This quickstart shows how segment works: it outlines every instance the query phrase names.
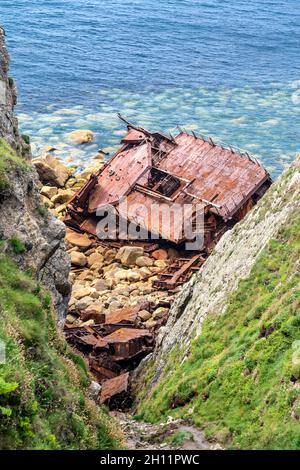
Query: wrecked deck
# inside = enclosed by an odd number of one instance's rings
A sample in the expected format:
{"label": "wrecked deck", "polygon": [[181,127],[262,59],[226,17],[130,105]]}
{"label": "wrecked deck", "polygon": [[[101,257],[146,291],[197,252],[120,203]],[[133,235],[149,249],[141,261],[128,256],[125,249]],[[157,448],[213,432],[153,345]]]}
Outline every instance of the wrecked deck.
{"label": "wrecked deck", "polygon": [[[247,153],[242,153],[231,148],[225,148],[201,137],[182,131],[176,136],[166,136],[158,132],[152,133],[125,121],[127,125],[127,134],[122,140],[120,149],[75,195],[68,203],[65,223],[73,229],[91,234],[103,241],[125,244],[139,242],[170,243],[180,248],[188,242],[195,241],[198,235],[201,242],[195,249],[189,248],[182,258],[186,259],[185,265],[179,259],[168,272],[162,273],[157,285],[172,290],[188,280],[190,274],[202,264],[222,235],[237,222],[241,220],[266,191],[271,183],[270,175],[258,161]],[[116,226],[111,230],[110,220],[106,220],[108,207],[113,207],[116,215]],[[198,254],[198,260],[194,257]]]}

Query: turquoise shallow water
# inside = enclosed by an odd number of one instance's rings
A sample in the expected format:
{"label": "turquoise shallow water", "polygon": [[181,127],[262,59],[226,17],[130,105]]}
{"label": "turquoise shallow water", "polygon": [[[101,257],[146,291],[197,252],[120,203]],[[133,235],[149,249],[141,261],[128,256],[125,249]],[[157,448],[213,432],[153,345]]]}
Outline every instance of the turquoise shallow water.
{"label": "turquoise shallow water", "polygon": [[[0,21],[6,27],[8,45],[12,58],[12,74],[17,79],[19,90],[18,112],[22,133],[30,134],[35,154],[47,143],[58,147],[58,154],[63,158],[84,166],[98,148],[105,148],[112,152],[123,134],[124,126],[115,116],[119,111],[129,119],[151,129],[170,130],[174,133],[177,124],[220,141],[240,147],[260,158],[274,176],[278,176],[285,165],[291,162],[299,149],[300,99],[300,20],[298,0],[209,1],[191,0],[131,0],[31,0],[3,0],[0,5]],[[65,133],[78,128],[88,128],[96,132],[96,142],[86,147],[71,147]]]}
{"label": "turquoise shallow water", "polygon": [[[239,147],[260,158],[274,176],[278,175],[284,166],[292,161],[299,147],[299,106],[291,104],[292,87],[275,86],[259,91],[249,87],[240,89],[236,88],[228,89],[224,88],[209,90],[204,88],[190,89],[173,88],[159,91],[147,91],[143,93],[125,92],[119,89],[107,90],[97,90],[100,104],[94,109],[81,105],[65,108],[50,105],[43,112],[33,111],[28,114],[20,113],[19,118],[23,132],[31,135],[35,153],[46,143],[55,145],[63,143],[58,152],[63,158],[73,156],[75,164],[84,165],[99,147],[112,153],[124,132],[124,126],[115,115],[120,110],[129,119],[151,129],[167,129],[176,134],[176,124],[181,125],[188,130],[192,130],[200,134],[212,136],[216,142],[226,142]],[[90,145],[82,147],[70,147],[68,139],[65,134],[76,128],[87,128],[96,131],[96,140]],[[287,107],[289,111],[287,120]]]}

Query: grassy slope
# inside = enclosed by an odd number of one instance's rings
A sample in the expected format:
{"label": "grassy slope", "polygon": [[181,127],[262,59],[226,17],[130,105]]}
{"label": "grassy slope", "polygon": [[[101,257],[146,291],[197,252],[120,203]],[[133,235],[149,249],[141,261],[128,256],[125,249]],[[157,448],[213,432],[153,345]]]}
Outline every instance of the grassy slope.
{"label": "grassy slope", "polygon": [[257,261],[248,279],[241,282],[237,291],[231,298],[226,313],[220,317],[212,316],[205,320],[202,335],[194,340],[189,356],[182,363],[179,351],[171,353],[165,374],[148,399],[140,404],[137,417],[154,422],[169,416],[191,418],[196,424],[205,428],[207,435],[216,438],[229,448],[300,449],[300,366],[293,363],[292,355],[300,357],[300,348],[293,349],[293,342],[300,339],[300,215],[299,212],[268,246]]}
{"label": "grassy slope", "polygon": [[6,364],[0,364],[0,449],[26,448],[35,449],[86,449],[115,448],[118,444],[110,428],[109,420],[106,414],[85,397],[88,380],[84,362],[69,349],[64,340],[58,333],[49,295],[31,278],[17,269],[13,262],[1,252],[0,257],[0,338],[6,345]]}
{"label": "grassy slope", "polygon": [[9,181],[8,172],[14,167],[18,167],[24,169],[29,168],[29,164],[25,160],[18,156],[16,154],[7,142],[2,138],[0,138],[0,190],[5,188],[9,185]]}

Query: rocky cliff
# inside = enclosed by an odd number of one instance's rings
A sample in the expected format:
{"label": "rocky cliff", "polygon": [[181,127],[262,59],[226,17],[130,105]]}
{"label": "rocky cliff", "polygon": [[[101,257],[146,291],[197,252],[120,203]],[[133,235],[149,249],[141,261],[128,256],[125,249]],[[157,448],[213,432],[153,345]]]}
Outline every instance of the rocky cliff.
{"label": "rocky cliff", "polygon": [[207,434],[220,441],[226,446],[236,448],[299,448],[299,377],[298,362],[293,360],[299,336],[298,298],[299,290],[300,157],[284,173],[246,218],[225,234],[204,266],[181,291],[172,308],[166,326],[161,329],[154,354],[140,366],[136,379],[136,387],[139,403],[138,407],[140,416],[152,421],[161,420],[170,415],[188,418],[207,430]]}
{"label": "rocky cliff", "polygon": [[41,203],[38,187],[38,177],[34,168],[29,164],[30,154],[29,144],[19,134],[18,123],[14,113],[14,107],[16,103],[16,88],[13,81],[9,76],[9,59],[4,40],[5,33],[1,27],[0,32],[0,160],[0,237],[2,241],[1,248],[12,256],[22,270],[30,269],[34,274],[51,292],[58,317],[59,323],[63,323],[70,291],[68,276],[70,265],[69,258],[65,251],[64,238],[64,225],[45,210]]}

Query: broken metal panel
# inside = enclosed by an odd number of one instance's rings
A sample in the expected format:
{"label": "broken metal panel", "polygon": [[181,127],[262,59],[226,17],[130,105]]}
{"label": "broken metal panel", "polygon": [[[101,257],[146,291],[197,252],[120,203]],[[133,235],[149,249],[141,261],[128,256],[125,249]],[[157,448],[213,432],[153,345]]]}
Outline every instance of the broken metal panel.
{"label": "broken metal panel", "polygon": [[148,330],[140,329],[136,329],[122,328],[117,330],[113,333],[105,337],[104,339],[109,348],[110,353],[113,360],[118,361],[126,360],[131,359],[136,356],[142,353],[146,354],[153,349],[153,336]]}
{"label": "broken metal panel", "polygon": [[93,328],[85,327],[66,327],[65,330],[66,339],[67,339],[69,343],[76,347],[79,350],[85,353],[89,353],[93,351],[104,351],[108,349],[107,343],[99,336],[94,334]]}
{"label": "broken metal panel", "polygon": [[121,366],[111,360],[110,356],[106,352],[96,356],[89,356],[89,366],[92,373],[96,376],[97,380],[101,383],[106,380],[113,378],[119,375],[123,372]]}
{"label": "broken metal panel", "polygon": [[108,404],[113,408],[118,406],[123,408],[128,399],[129,381],[129,372],[123,374],[111,379],[104,382],[101,389],[99,399],[100,404]]}
{"label": "broken metal panel", "polygon": [[97,183],[89,199],[88,208],[88,212],[92,213],[96,211],[98,207],[117,203],[119,199],[128,194],[142,174],[151,168],[151,144],[147,142],[136,147],[130,147],[119,152],[112,158],[99,175]]}
{"label": "broken metal panel", "polygon": [[192,274],[200,269],[200,268],[205,261],[205,257],[201,253],[189,258],[180,258],[175,260],[174,263],[159,274],[153,284],[155,288],[156,287],[160,289],[166,289],[170,291],[174,290],[177,287],[188,281]]}
{"label": "broken metal panel", "polygon": [[[223,217],[228,218],[252,195],[252,193],[270,177],[266,170],[260,164],[244,155],[232,151],[195,137],[186,133],[181,133],[174,139],[178,145],[173,148],[169,155],[158,164],[158,168],[182,177],[189,178],[195,177],[194,181],[189,188],[189,192],[193,193],[202,199],[211,200],[216,204],[220,205],[221,209],[217,213]],[[230,210],[226,209],[230,206]]]}

